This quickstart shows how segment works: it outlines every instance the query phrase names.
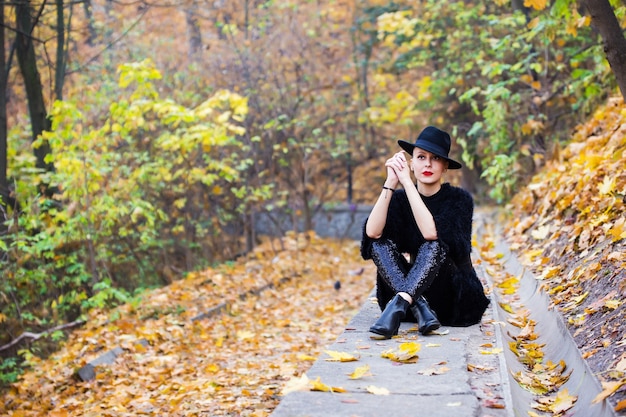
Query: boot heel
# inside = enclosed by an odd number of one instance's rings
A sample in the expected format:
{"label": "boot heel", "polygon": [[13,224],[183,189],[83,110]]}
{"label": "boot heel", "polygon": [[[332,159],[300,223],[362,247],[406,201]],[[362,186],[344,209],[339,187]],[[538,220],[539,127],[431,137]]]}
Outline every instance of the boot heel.
{"label": "boot heel", "polygon": [[385,339],[389,339],[395,335],[397,335],[402,319],[404,319],[409,308],[409,302],[397,294],[388,303],[376,323],[370,327],[369,331],[378,335]]}
{"label": "boot heel", "polygon": [[427,301],[423,296],[420,296],[415,299],[413,303],[410,307],[412,313],[418,321],[418,329],[420,333],[424,335],[441,327],[441,325],[434,311],[430,307]]}

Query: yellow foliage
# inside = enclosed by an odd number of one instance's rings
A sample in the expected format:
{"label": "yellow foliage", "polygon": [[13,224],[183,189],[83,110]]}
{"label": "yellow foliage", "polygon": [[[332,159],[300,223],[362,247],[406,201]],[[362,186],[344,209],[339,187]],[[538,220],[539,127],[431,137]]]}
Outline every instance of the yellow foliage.
{"label": "yellow foliage", "polygon": [[[102,311],[93,311],[83,327],[73,332],[65,346],[48,360],[40,362],[15,385],[15,393],[7,395],[0,404],[0,414],[14,413],[6,407],[18,408],[30,415],[51,415],[61,410],[75,416],[83,415],[87,403],[92,404],[87,410],[101,409],[101,414],[117,414],[123,404],[129,414],[138,414],[143,407],[129,396],[138,386],[148,396],[152,413],[162,415],[184,414],[192,405],[201,403],[209,415],[240,415],[243,409],[271,410],[276,406],[282,387],[278,382],[294,375],[303,375],[286,384],[284,391],[317,389],[344,392],[342,387],[330,387],[319,380],[309,382],[304,373],[326,345],[331,343],[367,297],[363,284],[375,274],[373,265],[360,259],[358,243],[319,238],[314,234],[292,234],[279,241],[266,239],[250,254],[232,263],[189,274],[186,278],[163,288],[145,292],[139,305],[121,305],[112,316]],[[118,345],[131,352],[97,373],[98,381],[87,390],[74,390],[75,382],[67,385],[72,373],[104,348],[108,349]],[[281,288],[270,297],[239,299],[238,295],[271,284]],[[229,314],[220,314],[193,321],[192,317],[218,306],[223,302],[229,303]],[[336,278],[322,279],[330,268],[341,280],[341,291],[332,289]],[[305,309],[298,303],[287,302],[306,293],[308,303]],[[51,390],[58,392],[54,402],[48,401]],[[294,277],[292,285],[287,285],[284,280]],[[355,270],[366,270],[361,274],[349,273]],[[149,345],[139,343],[141,339],[149,341]],[[229,398],[238,398],[236,404]]]}
{"label": "yellow foliage", "polygon": [[570,20],[568,20],[566,24],[566,33],[574,37],[577,36],[578,30],[578,23]]}
{"label": "yellow foliage", "polygon": [[400,362],[408,363],[417,361],[418,357],[417,353],[421,350],[421,344],[414,342],[404,342],[399,345],[396,349],[390,349],[381,353],[381,357],[389,359],[393,361]]}
{"label": "yellow foliage", "polygon": [[423,99],[423,98],[427,98],[429,95],[429,91],[430,87],[433,83],[432,77],[428,76],[425,76],[417,83],[418,87],[418,98]]}
{"label": "yellow foliage", "polygon": [[[621,98],[610,98],[605,106],[598,108],[591,119],[578,127],[569,145],[558,153],[560,158],[546,162],[546,166],[527,187],[515,196],[510,207],[513,211],[508,236],[514,242],[523,262],[536,276],[545,280],[544,289],[573,329],[592,322],[603,325],[585,326],[585,356],[604,354],[603,349],[614,349],[614,344],[605,334],[614,334],[617,339],[623,338],[623,325],[614,312],[624,308],[624,303],[614,294],[624,285],[623,276],[619,271],[624,268],[624,256],[620,244],[626,237],[626,218],[625,211],[626,177],[618,174],[626,164],[626,143],[623,128],[626,118],[626,107]],[[525,363],[532,364],[541,358],[541,346],[518,343],[510,344],[511,349]],[[571,404],[571,398],[563,396],[542,404],[545,410],[563,410]],[[607,380],[620,378],[619,374],[599,371]],[[614,394],[611,389],[620,384],[621,378],[603,392],[604,397]],[[578,20],[579,27],[589,23],[584,17]],[[518,307],[511,303],[510,307],[513,312]],[[605,295],[598,299],[599,290]],[[546,391],[540,387],[534,387],[539,391]],[[530,131],[530,127],[525,125],[525,131]],[[533,335],[530,329],[525,334]]]}
{"label": "yellow foliage", "polygon": [[539,399],[536,403],[533,404],[533,407],[539,410],[552,413],[554,415],[563,415],[563,413],[573,407],[578,398],[579,397],[570,395],[566,387],[563,390],[557,393],[554,397],[544,398]]}
{"label": "yellow foliage", "polygon": [[524,6],[527,7],[531,7],[535,9],[536,10],[543,10],[546,8],[547,0],[524,0]]}

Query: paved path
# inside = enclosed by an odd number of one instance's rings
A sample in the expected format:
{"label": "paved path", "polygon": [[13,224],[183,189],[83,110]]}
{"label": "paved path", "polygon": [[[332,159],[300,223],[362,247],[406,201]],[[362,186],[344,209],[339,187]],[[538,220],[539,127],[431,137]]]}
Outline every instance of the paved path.
{"label": "paved path", "polygon": [[[511,407],[507,407],[508,383],[508,377],[502,373],[503,348],[500,336],[494,327],[493,300],[480,324],[464,328],[456,327],[442,327],[434,334],[424,336],[418,333],[416,323],[403,323],[397,337],[389,340],[373,340],[368,330],[380,314],[380,310],[372,295],[334,343],[325,350],[348,353],[358,357],[358,361],[344,362],[327,361],[331,358],[326,352],[322,354],[306,374],[310,381],[319,378],[324,385],[346,389],[345,393],[310,391],[295,391],[285,395],[271,417],[377,417],[381,416],[396,417],[412,416],[433,417],[456,417],[475,416],[508,417]],[[397,349],[403,342],[413,342],[422,345],[415,363],[398,363],[381,356],[383,352]],[[348,377],[357,367],[369,366],[371,375],[356,379]],[[380,389],[388,390],[389,395],[372,394]]]}
{"label": "paved path", "polygon": [[[309,380],[318,380],[327,386],[342,388],[346,392],[294,391],[285,395],[270,417],[508,417],[529,416],[529,411],[541,416],[551,416],[530,407],[536,399],[510,376],[521,367],[508,346],[511,333],[516,334],[520,330],[507,323],[507,313],[500,308],[497,294],[484,269],[488,265],[474,249],[472,257],[479,276],[486,280],[486,287],[492,301],[480,324],[464,328],[442,327],[436,334],[425,336],[419,334],[414,323],[403,323],[398,336],[390,340],[372,340],[368,329],[381,313],[372,296],[327,351],[343,352],[358,357],[358,361],[344,362],[329,361],[330,355],[323,352],[306,374]],[[541,298],[536,279],[524,271],[502,240],[495,242],[496,251],[504,256],[503,264],[506,272],[522,278],[520,301],[529,307],[540,331],[537,343],[545,343],[546,359],[554,361],[566,360],[569,369],[573,369],[570,380],[563,386],[579,399],[574,407],[567,412],[567,416],[594,417],[611,417],[616,415],[606,403],[592,404],[591,401],[601,389],[596,379],[590,373],[562,322]],[[416,363],[401,364],[381,356],[385,351],[396,350],[404,342],[420,343],[421,347]],[[489,231],[490,236],[498,235],[492,228],[492,213],[478,212],[475,221],[475,227],[478,231],[478,246],[482,245],[481,232]],[[349,377],[358,367],[368,366],[370,375],[355,379]]]}
{"label": "paved path", "polygon": [[[380,311],[374,301],[369,301],[353,319],[344,332],[327,350],[354,354],[360,360],[352,362],[335,362],[325,360],[331,357],[324,352],[307,373],[309,380],[319,379],[324,384],[345,389],[346,393],[334,393],[311,391],[292,392],[286,395],[271,417],[321,416],[370,417],[387,416],[393,417],[414,416],[491,416],[495,417],[506,416],[506,409],[485,409],[485,400],[504,405],[502,386],[505,382],[500,373],[499,354],[477,354],[479,349],[490,350],[498,346],[490,325],[478,325],[466,328],[441,328],[438,335],[423,336],[418,334],[413,323],[403,323],[397,338],[381,341],[372,340],[367,329],[374,322]],[[415,342],[421,345],[417,363],[400,364],[380,356],[386,350],[397,349],[402,342]],[[348,377],[357,367],[369,365],[371,375],[356,380]],[[376,395],[369,392],[368,387],[389,390],[390,395]],[[474,372],[468,372],[468,366],[473,368]]]}

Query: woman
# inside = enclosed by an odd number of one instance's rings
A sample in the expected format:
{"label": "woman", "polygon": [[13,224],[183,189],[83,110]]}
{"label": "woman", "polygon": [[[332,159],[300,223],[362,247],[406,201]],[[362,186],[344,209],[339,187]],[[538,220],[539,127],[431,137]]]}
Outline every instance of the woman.
{"label": "woman", "polygon": [[[451,142],[449,134],[431,125],[422,131],[413,144],[402,140],[397,142],[412,158],[409,164],[402,150],[386,161],[387,177],[380,195],[364,225],[361,254],[364,259],[372,259],[377,267],[377,299],[383,314],[369,330],[378,337],[389,338],[397,334],[401,320],[417,320],[419,332],[425,335],[443,324],[451,326],[468,326],[479,322],[489,302],[470,260],[473,207],[473,199],[467,191],[441,181],[443,174],[449,169],[459,169],[462,165],[448,157]],[[411,178],[411,170],[417,181],[415,185]],[[399,183],[403,188],[395,190]],[[404,254],[411,256],[409,262]]]}

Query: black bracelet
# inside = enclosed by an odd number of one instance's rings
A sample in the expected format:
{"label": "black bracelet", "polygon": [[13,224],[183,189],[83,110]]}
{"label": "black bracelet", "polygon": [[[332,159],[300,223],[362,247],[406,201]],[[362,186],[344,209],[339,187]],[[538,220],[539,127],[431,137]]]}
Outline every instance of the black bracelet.
{"label": "black bracelet", "polygon": [[383,185],[382,189],[383,188],[385,190],[389,190],[393,192],[394,190],[395,192],[395,189],[388,187],[387,187]]}

